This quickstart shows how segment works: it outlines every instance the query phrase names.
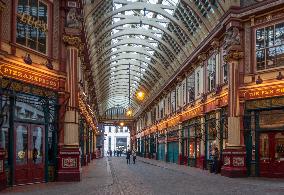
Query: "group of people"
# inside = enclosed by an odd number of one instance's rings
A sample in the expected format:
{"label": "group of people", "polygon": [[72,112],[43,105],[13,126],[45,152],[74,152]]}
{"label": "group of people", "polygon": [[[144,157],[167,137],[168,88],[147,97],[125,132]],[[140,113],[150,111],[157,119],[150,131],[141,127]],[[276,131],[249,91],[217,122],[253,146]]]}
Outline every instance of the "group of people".
{"label": "group of people", "polygon": [[123,151],[121,150],[114,150],[112,153],[112,150],[108,150],[110,151],[107,151],[107,155],[111,157],[112,157],[112,154],[115,154],[113,155],[118,157],[122,155]]}
{"label": "group of people", "polygon": [[136,158],[136,151],[134,150],[130,151],[132,150],[128,150],[126,154],[127,164],[130,164],[131,157],[132,155],[133,163],[134,164],[135,164]]}

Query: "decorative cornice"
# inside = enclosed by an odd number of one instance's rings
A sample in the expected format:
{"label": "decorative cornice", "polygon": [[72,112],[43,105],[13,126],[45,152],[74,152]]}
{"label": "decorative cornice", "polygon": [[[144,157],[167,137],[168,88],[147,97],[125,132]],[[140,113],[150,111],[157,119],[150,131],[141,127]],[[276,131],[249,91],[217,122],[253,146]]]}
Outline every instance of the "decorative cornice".
{"label": "decorative cornice", "polygon": [[81,44],[81,40],[79,36],[68,35],[64,34],[62,39],[64,43],[70,46],[73,46],[79,49],[80,49]]}
{"label": "decorative cornice", "polygon": [[0,11],[1,13],[4,9],[8,8],[7,7],[4,2],[3,2],[0,0]]}
{"label": "decorative cornice", "polygon": [[231,51],[226,55],[224,57],[224,61],[226,62],[237,61],[244,58],[244,52],[240,51]]}

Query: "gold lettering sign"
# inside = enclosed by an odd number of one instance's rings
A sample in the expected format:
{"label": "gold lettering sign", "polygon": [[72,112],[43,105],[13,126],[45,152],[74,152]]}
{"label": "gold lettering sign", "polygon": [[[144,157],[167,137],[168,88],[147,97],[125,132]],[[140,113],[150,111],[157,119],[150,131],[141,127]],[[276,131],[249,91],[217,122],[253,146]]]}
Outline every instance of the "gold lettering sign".
{"label": "gold lettering sign", "polygon": [[263,98],[279,96],[284,95],[284,88],[283,84],[282,86],[276,85],[278,86],[272,86],[260,88],[256,88],[252,89],[244,90],[241,91],[241,96],[248,100],[250,99],[254,99]]}
{"label": "gold lettering sign", "polygon": [[12,78],[18,80],[19,80],[36,85],[50,88],[56,90],[58,90],[59,86],[59,80],[56,78],[50,77],[40,73],[34,71],[30,71],[19,68],[12,65],[2,64],[0,64],[0,75],[4,77]]}
{"label": "gold lettering sign", "polygon": [[38,20],[32,16],[25,13],[17,13],[17,16],[22,23],[27,24],[33,27],[41,30],[46,33],[48,30],[47,24],[43,21],[42,20]]}

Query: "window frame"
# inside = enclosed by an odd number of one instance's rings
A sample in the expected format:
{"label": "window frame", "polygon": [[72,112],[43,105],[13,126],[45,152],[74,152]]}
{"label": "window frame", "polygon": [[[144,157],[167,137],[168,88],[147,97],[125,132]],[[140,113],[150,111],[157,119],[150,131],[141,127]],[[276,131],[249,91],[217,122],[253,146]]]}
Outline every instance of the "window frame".
{"label": "window frame", "polygon": [[46,0],[37,0],[39,5],[39,1],[47,6],[47,20],[46,22],[48,30],[46,33],[46,51],[47,52],[43,53],[37,50],[31,48],[25,45],[21,44],[17,42],[17,21],[18,7],[19,3],[18,0],[17,0],[14,6],[15,14],[14,22],[15,20],[14,29],[14,35],[15,37],[13,39],[14,44],[18,47],[36,54],[37,55],[44,57],[50,56],[52,52],[51,49],[52,47],[48,46],[50,45],[48,44],[52,42],[52,34],[50,30],[51,28],[52,30],[52,24],[51,26],[52,19],[53,15],[51,2]]}
{"label": "window frame", "polygon": [[[261,70],[257,70],[257,66],[256,51],[257,51],[256,46],[256,31],[262,29],[264,29],[270,26],[274,26],[274,40],[275,38],[275,25],[283,23],[284,25],[284,19],[283,17],[276,20],[267,22],[257,25],[256,24],[251,32],[252,34],[252,41],[251,41],[253,45],[252,44],[253,49],[251,51],[253,52],[251,56],[253,57],[252,61],[253,67],[253,72],[256,73],[266,72],[276,70],[282,69],[284,68],[284,64],[283,66],[277,66],[270,68],[266,68],[266,53],[265,56],[265,68]],[[270,47],[266,47],[265,45],[264,49],[265,53],[267,48],[277,47],[278,46],[274,44],[274,45]],[[265,41],[264,39],[264,44],[266,44]]]}

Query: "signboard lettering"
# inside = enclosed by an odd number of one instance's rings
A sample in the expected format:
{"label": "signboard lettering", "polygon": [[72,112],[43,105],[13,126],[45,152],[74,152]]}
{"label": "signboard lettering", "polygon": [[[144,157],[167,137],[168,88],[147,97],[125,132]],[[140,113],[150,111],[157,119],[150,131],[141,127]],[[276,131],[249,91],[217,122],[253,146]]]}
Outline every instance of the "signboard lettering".
{"label": "signboard lettering", "polygon": [[59,88],[59,80],[56,78],[49,77],[43,74],[32,71],[24,70],[20,68],[16,67],[12,65],[2,64],[0,64],[0,75],[6,77],[15,79],[41,86],[50,88],[55,89],[55,90]]}

